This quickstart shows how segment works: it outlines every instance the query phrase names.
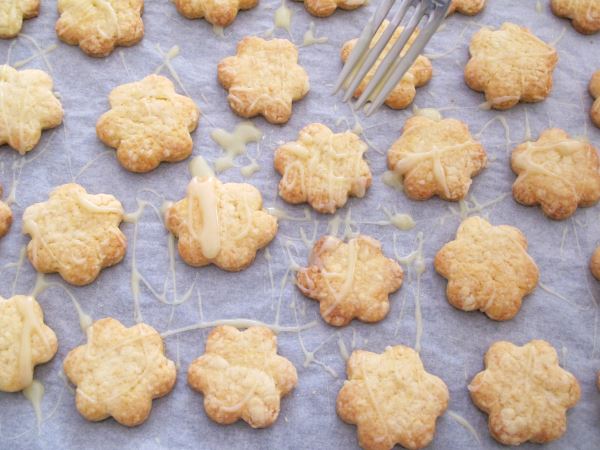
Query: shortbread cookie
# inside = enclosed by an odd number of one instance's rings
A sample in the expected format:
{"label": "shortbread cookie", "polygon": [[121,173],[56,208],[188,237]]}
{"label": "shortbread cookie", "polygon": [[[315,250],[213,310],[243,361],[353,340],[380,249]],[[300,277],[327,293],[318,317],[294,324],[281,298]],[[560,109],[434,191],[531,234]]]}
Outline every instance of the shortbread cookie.
{"label": "shortbread cookie", "polygon": [[240,10],[247,10],[253,8],[258,4],[259,0],[173,0],[178,11],[187,18],[192,19],[196,19],[203,18],[210,23],[216,26],[225,27],[231,24],[235,19]]}
{"label": "shortbread cookie", "polygon": [[369,0],[304,0],[304,4],[307,11],[312,15],[318,17],[327,17],[333,14],[337,8],[345,10],[353,10],[367,4]]}
{"label": "shortbread cookie", "polygon": [[447,14],[449,15],[457,12],[461,14],[466,15],[472,16],[477,14],[482,11],[485,6],[486,0],[452,0],[450,7]]}
{"label": "shortbread cookie", "polygon": [[298,51],[294,44],[285,39],[264,40],[257,37],[246,37],[238,43],[236,56],[231,56],[224,59],[218,64],[218,79],[221,84],[229,93],[227,98],[232,109],[239,115],[246,118],[263,115],[267,121],[278,124],[287,122],[292,114],[292,102],[302,99],[309,90],[309,81],[307,73],[298,63]]}
{"label": "shortbread cookie", "polygon": [[24,19],[30,19],[39,15],[40,0],[2,0],[0,3],[0,38],[4,39],[8,38],[12,38],[18,35],[21,30]]}
{"label": "shortbread cookie", "polygon": [[589,91],[591,95],[595,100],[590,111],[590,116],[593,122],[596,126],[600,128],[600,69],[593,74],[593,75],[590,81],[589,86]]}
{"label": "shortbread cookie", "polygon": [[566,430],[567,424],[566,411],[577,403],[580,397],[580,388],[575,376],[560,367],[556,351],[550,344],[542,340],[533,340],[522,346],[517,346],[509,342],[501,341],[494,343],[487,351],[484,359],[485,369],[474,377],[468,387],[472,399],[476,406],[489,415],[489,430],[493,438],[504,445],[517,445],[527,441],[538,443],[545,443],[560,438]]}
{"label": "shortbread cookie", "polygon": [[103,57],[109,55],[116,46],[130,46],[139,42],[144,34],[144,28],[141,16],[144,5],[144,0],[58,0],[57,6],[60,16],[56,24],[56,33],[61,40],[70,45],[78,45],[87,54],[94,57]]}
{"label": "shortbread cookie", "polygon": [[599,280],[600,280],[600,245],[595,251],[591,259],[590,264],[590,268],[593,275]]}
{"label": "shortbread cookie", "polygon": [[242,419],[254,428],[264,428],[273,424],[279,415],[281,398],[289,393],[297,383],[297,371],[289,360],[277,354],[277,338],[271,330],[262,326],[253,326],[242,332],[230,326],[217,326],[208,336],[204,354],[190,364],[188,371],[188,384],[195,390],[204,395],[204,407],[207,415],[213,420],[221,424],[230,424]]}
{"label": "shortbread cookie", "polygon": [[0,391],[9,392],[21,391],[31,385],[33,378],[34,366],[48,362],[53,358],[57,351],[57,337],[52,329],[45,325],[43,312],[40,306],[32,296],[17,295],[7,299],[0,298]]}
{"label": "shortbread cookie", "polygon": [[397,444],[408,449],[419,449],[428,445],[433,438],[437,419],[447,408],[449,397],[447,386],[441,379],[426,372],[418,353],[406,346],[399,345],[392,347],[387,347],[383,355],[361,350],[354,351],[347,362],[347,379],[337,397],[337,413],[344,422],[357,425],[359,445],[366,450],[390,450]]}
{"label": "shortbread cookie", "polygon": [[172,390],[176,380],[176,368],[174,362],[166,358],[162,338],[154,328],[142,322],[128,329],[112,317],[95,321],[87,331],[87,343],[70,351],[63,363],[64,371],[70,382],[76,386],[76,408],[82,416],[91,421],[100,421],[112,416],[120,424],[131,427],[143,423],[149,416],[152,406],[152,400],[164,396]]}
{"label": "shortbread cookie", "polygon": [[40,139],[42,130],[56,127],[62,123],[63,111],[61,104],[52,91],[53,85],[52,78],[46,73],[40,70],[28,70],[18,71],[7,65],[0,65],[0,114],[4,121],[0,127],[0,145],[7,144],[21,154],[25,154],[36,146]]}
{"label": "shortbread cookie", "polygon": [[526,142],[514,148],[511,159],[512,170],[518,175],[512,189],[515,200],[524,205],[540,205],[544,213],[552,219],[560,220],[565,219],[574,214],[578,206],[585,207],[595,205],[600,199],[600,159],[597,151],[589,142],[572,138],[562,129],[549,129],[542,132],[538,140]]}
{"label": "shortbread cookie", "polygon": [[[404,109],[412,103],[416,94],[416,88],[423,86],[432,78],[432,67],[429,59],[424,56],[419,55],[413,64],[391,92],[385,101],[386,106],[396,109]],[[355,97],[359,97],[363,92],[375,74],[377,69],[402,32],[402,27],[398,27],[394,32],[392,37],[375,63],[365,76],[353,94]],[[341,55],[342,62],[346,62],[358,40],[354,39],[345,43],[342,48]],[[389,24],[387,20],[382,23],[371,42],[370,47],[374,47]],[[407,46],[401,51],[404,55],[416,38],[418,32],[414,32],[410,39]]]}
{"label": "shortbread cookie", "polygon": [[520,309],[523,297],[531,293],[538,283],[539,271],[535,263],[527,252],[527,240],[519,229],[508,225],[493,226],[482,218],[474,216],[464,220],[458,229],[456,239],[444,245],[436,255],[434,265],[437,272],[448,280],[447,297],[450,304],[464,311],[480,310],[492,319],[501,321],[513,318]]}
{"label": "shortbread cookie", "polygon": [[[11,226],[12,222],[12,212],[10,206],[5,202],[0,200],[0,239],[7,234]],[[3,191],[2,186],[0,186],[0,198],[2,197]]]}
{"label": "shortbread cookie", "polygon": [[278,232],[277,218],[267,213],[263,208],[261,194],[253,185],[242,183],[222,183],[215,177],[194,177],[188,185],[186,197],[172,205],[167,211],[165,219],[166,228],[178,238],[178,250],[183,260],[189,265],[198,267],[213,264],[227,271],[240,271],[246,268],[254,261],[257,251],[268,245]]}
{"label": "shortbread cookie", "polygon": [[334,236],[324,236],[316,242],[310,255],[308,267],[300,269],[297,273],[297,285],[304,295],[320,302],[320,314],[329,325],[339,326],[347,325],[354,317],[365,322],[378,322],[386,316],[389,310],[389,295],[399,289],[403,280],[403,271],[397,262],[383,255],[380,242],[365,235],[361,235],[345,243]]}
{"label": "shortbread cookie", "polygon": [[597,0],[551,0],[551,7],[554,14],[560,17],[571,19],[573,27],[579,32],[583,34],[592,34],[600,31],[600,2]]}
{"label": "shortbread cookie", "polygon": [[504,23],[498,31],[486,27],[477,32],[472,38],[469,49],[471,57],[465,69],[465,81],[470,88],[479,92],[484,92],[489,107],[500,110],[508,109],[520,102],[538,102],[544,100],[550,93],[552,86],[552,73],[558,61],[558,55],[555,49],[538,38],[526,28],[510,23]]}
{"label": "shortbread cookie", "polygon": [[124,167],[133,172],[147,172],[156,168],[162,161],[173,162],[187,158],[192,153],[193,143],[190,133],[197,127],[200,111],[192,99],[176,93],[173,84],[168,78],[158,75],[151,75],[138,82],[124,84],[114,89],[109,96],[111,110],[103,114],[97,122],[96,129],[99,138],[107,145],[117,149],[117,158]]}
{"label": "shortbread cookie", "polygon": [[274,167],[282,176],[279,185],[279,195],[288,203],[297,204],[307,202],[317,211],[323,213],[334,213],[336,209],[344,206],[350,196],[362,198],[371,184],[372,178],[368,164],[363,157],[368,147],[354,132],[334,133],[324,125],[316,123],[307,126],[300,131],[297,141],[289,142],[276,149],[274,160]]}
{"label": "shortbread cookie", "polygon": [[126,238],[119,228],[124,212],[121,204],[114,196],[107,194],[90,195],[81,185],[70,183],[55,188],[51,193],[48,201],[31,205],[25,211],[23,217],[23,233],[31,235],[31,240],[27,246],[27,254],[30,261],[37,271],[43,273],[59,273],[65,281],[75,285],[85,285],[94,281],[102,269],[116,264],[123,259],[127,247]]}

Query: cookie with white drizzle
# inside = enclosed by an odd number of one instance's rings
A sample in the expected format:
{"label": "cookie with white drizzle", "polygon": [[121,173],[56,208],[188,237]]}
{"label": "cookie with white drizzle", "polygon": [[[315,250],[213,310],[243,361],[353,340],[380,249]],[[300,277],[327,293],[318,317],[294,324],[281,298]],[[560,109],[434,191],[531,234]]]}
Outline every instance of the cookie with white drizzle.
{"label": "cookie with white drizzle", "polygon": [[299,1],[303,1],[306,10],[312,15],[318,17],[327,17],[333,14],[338,8],[349,11],[360,7],[367,4],[369,0],[296,0]]}
{"label": "cookie with white drizzle", "polygon": [[589,86],[589,91],[591,96],[593,97],[594,101],[590,110],[590,116],[592,121],[596,126],[600,128],[600,69],[593,74],[593,75],[590,81]]}
{"label": "cookie with white drizzle", "polygon": [[452,0],[448,11],[448,15],[452,14],[456,12],[460,13],[460,14],[472,16],[477,14],[483,10],[485,6],[486,0]]}
{"label": "cookie with white drizzle", "polygon": [[23,20],[38,17],[40,5],[40,0],[3,0],[0,4],[0,39],[6,39],[16,37],[21,30],[23,24]]}
{"label": "cookie with white drizzle", "polygon": [[600,245],[595,251],[592,256],[590,262],[590,269],[592,273],[595,277],[597,279],[600,281]]}
{"label": "cookie with white drizzle", "polygon": [[185,17],[189,19],[196,19],[203,18],[210,23],[216,26],[223,27],[229,26],[235,19],[239,11],[253,8],[258,4],[259,0],[221,0],[217,1],[211,0],[173,0],[178,11]]}
{"label": "cookie with white drizzle", "polygon": [[574,29],[583,34],[593,34],[600,31],[600,2],[597,0],[551,0],[551,9],[556,16],[570,19]]}

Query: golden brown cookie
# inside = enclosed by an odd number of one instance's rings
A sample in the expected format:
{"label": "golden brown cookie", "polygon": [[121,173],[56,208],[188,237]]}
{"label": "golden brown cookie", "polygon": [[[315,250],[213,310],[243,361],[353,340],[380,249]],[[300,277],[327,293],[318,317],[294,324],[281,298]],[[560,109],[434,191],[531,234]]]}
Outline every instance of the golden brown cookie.
{"label": "golden brown cookie", "polygon": [[231,56],[224,59],[218,64],[218,79],[221,84],[229,93],[227,98],[232,109],[240,116],[246,118],[263,115],[267,121],[277,124],[286,123],[292,114],[292,103],[303,98],[309,90],[309,82],[307,73],[298,63],[298,51],[294,44],[285,39],[264,40],[257,37],[246,37],[238,43],[236,56]]}
{"label": "golden brown cookie", "polygon": [[325,125],[314,123],[303,128],[299,133],[298,140],[284,144],[275,151],[274,167],[282,176],[279,185],[279,195],[288,203],[297,204],[307,202],[317,211],[323,213],[332,213],[346,204],[349,196],[363,198],[373,179],[368,165],[363,157],[368,147],[355,133],[348,131],[341,133],[334,133]]}
{"label": "golden brown cookie", "polygon": [[593,75],[590,81],[589,86],[589,91],[591,95],[595,100],[590,111],[590,116],[593,122],[596,126],[600,128],[600,69],[593,74]]}
{"label": "golden brown cookie", "polygon": [[480,310],[493,320],[508,320],[514,317],[520,309],[523,297],[531,293],[538,283],[539,271],[535,263],[527,252],[527,240],[519,229],[508,225],[493,226],[483,218],[474,216],[464,220],[459,227],[454,241],[445,244],[435,257],[434,264],[436,271],[448,280],[447,297],[450,304],[464,311]]}
{"label": "golden brown cookie", "polygon": [[600,245],[594,252],[590,261],[590,269],[593,275],[599,280],[600,280]]}
{"label": "golden brown cookie", "polygon": [[[403,109],[409,106],[413,101],[416,94],[416,88],[423,86],[432,78],[432,67],[428,58],[424,56],[419,55],[413,64],[391,92],[385,101],[386,106],[396,109]],[[403,27],[398,27],[395,31],[371,70],[367,73],[357,88],[354,93],[354,97],[359,97],[363,92],[375,74],[377,69],[402,32]],[[342,48],[341,55],[342,62],[346,62],[358,39],[353,39],[345,43]],[[389,24],[387,20],[382,23],[371,42],[370,47],[374,47]],[[402,51],[404,55],[416,38],[418,33],[415,31]]]}
{"label": "golden brown cookie", "polygon": [[551,8],[554,14],[560,17],[571,19],[573,27],[579,32],[583,34],[593,34],[600,31],[600,2],[597,0],[551,0]]}
{"label": "golden brown cookie", "polygon": [[197,126],[200,114],[198,108],[192,99],[176,93],[173,84],[168,78],[158,75],[151,75],[138,82],[124,84],[112,90],[109,97],[111,109],[100,117],[96,125],[97,136],[107,145],[117,149],[117,158],[124,167],[133,172],[147,172],[156,168],[162,161],[173,162],[187,158],[191,154],[193,146],[192,138],[190,134]]}
{"label": "golden brown cookie", "polygon": [[528,141],[516,147],[513,151],[511,159],[512,170],[518,175],[512,189],[515,200],[524,205],[540,205],[544,213],[552,219],[560,220],[565,219],[574,214],[578,206],[587,207],[596,204],[600,198],[600,160],[597,150],[588,142],[572,138],[562,129],[548,129],[541,133],[537,141]]}
{"label": "golden brown cookie", "polygon": [[[12,222],[12,212],[10,206],[5,202],[0,200],[0,238],[4,237],[8,232],[11,226]],[[0,198],[2,197],[3,191],[2,186],[0,186]]]}
{"label": "golden brown cookie", "polygon": [[303,0],[306,10],[312,15],[318,17],[327,17],[333,14],[337,8],[345,10],[353,10],[367,4],[369,0]]}
{"label": "golden brown cookie", "polygon": [[297,273],[297,285],[304,295],[320,302],[320,314],[329,325],[339,326],[347,325],[354,317],[365,322],[378,322],[386,316],[389,310],[389,295],[399,289],[403,280],[403,271],[397,262],[383,255],[380,242],[368,236],[360,235],[346,242],[332,236],[324,236],[315,243],[309,258],[309,267],[301,268]]}
{"label": "golden brown cookie", "polygon": [[90,195],[81,185],[70,183],[55,188],[50,194],[48,201],[34,204],[26,208],[23,217],[23,233],[31,235],[31,240],[27,246],[27,254],[30,261],[37,271],[43,273],[59,273],[65,281],[75,285],[85,285],[94,281],[102,269],[116,264],[123,259],[127,245],[126,238],[119,228],[124,212],[121,204],[114,196],[107,194]]}
{"label": "golden brown cookie", "polygon": [[30,19],[39,15],[40,0],[2,0],[0,3],[0,39],[12,38],[18,35],[21,30],[24,19]]}
{"label": "golden brown cookie", "polygon": [[538,102],[544,100],[550,93],[552,86],[552,73],[558,61],[558,55],[555,49],[538,38],[526,28],[510,23],[504,23],[497,31],[486,27],[477,32],[472,38],[469,49],[471,57],[466,66],[464,75],[467,85],[475,91],[484,92],[488,105],[492,108],[500,110],[508,109],[520,102]]}
{"label": "golden brown cookie", "polygon": [[174,362],[166,358],[162,338],[154,328],[143,323],[127,328],[114,318],[106,318],[94,322],[87,332],[87,343],[70,351],[63,363],[64,371],[70,382],[76,386],[76,408],[82,416],[91,421],[100,421],[112,416],[120,424],[130,427],[140,425],[148,418],[152,407],[152,400],[166,395],[172,390],[176,380],[176,370]]}
{"label": "golden brown cookie", "polygon": [[522,346],[517,346],[509,342],[501,341],[494,343],[487,351],[484,359],[485,369],[474,377],[468,387],[472,399],[476,406],[489,415],[489,430],[493,438],[504,445],[517,445],[527,441],[538,443],[545,443],[560,438],[566,430],[567,424],[566,411],[577,403],[580,397],[580,388],[575,376],[560,367],[556,351],[550,344],[542,340],[533,340]]}
{"label": "golden brown cookie", "polygon": [[456,201],[463,199],[467,194],[473,178],[486,166],[487,160],[486,153],[482,145],[473,139],[466,124],[454,119],[438,120],[423,116],[413,116],[406,121],[402,135],[388,151],[388,168],[393,171],[402,178],[405,193],[411,198],[417,200],[426,200],[436,195],[445,200]]}
{"label": "golden brown cookie", "polygon": [[419,449],[428,445],[433,438],[437,419],[446,410],[449,397],[448,389],[441,379],[426,372],[418,353],[406,346],[399,345],[392,347],[387,347],[382,354],[359,350],[353,352],[347,363],[347,379],[337,397],[337,413],[344,422],[357,425],[359,445],[366,450],[390,450],[397,444],[408,449]]}
{"label": "golden brown cookie", "polygon": [[208,336],[204,354],[190,364],[188,371],[188,384],[195,390],[204,395],[204,407],[207,415],[216,422],[222,424],[232,424],[241,418],[253,428],[264,428],[274,424],[280,412],[280,399],[289,393],[297,383],[297,371],[289,360],[277,354],[277,338],[270,329],[260,326],[253,326],[242,332],[230,326],[217,326]]}
{"label": "golden brown cookie", "polygon": [[231,24],[235,19],[240,10],[247,10],[253,8],[257,5],[259,0],[173,0],[178,11],[184,16],[189,19],[194,19],[203,18],[210,23],[216,26],[225,27]]}
{"label": "golden brown cookie", "polygon": [[57,7],[60,15],[55,27],[58,37],[64,42],[71,45],[77,45],[87,54],[94,57],[103,57],[109,55],[116,46],[130,46],[139,42],[144,34],[144,25],[141,17],[144,5],[144,0],[58,0]]}
{"label": "golden brown cookie", "polygon": [[62,123],[63,111],[61,104],[52,91],[53,85],[52,78],[46,73],[40,70],[28,70],[18,71],[7,65],[0,65],[0,114],[4,119],[4,123],[0,130],[0,145],[7,144],[21,154],[25,154],[36,146],[40,139],[42,130],[56,127]]}
{"label": "golden brown cookie", "polygon": [[198,267],[214,264],[224,270],[231,271],[240,271],[246,268],[254,261],[257,251],[268,245],[278,232],[277,218],[267,213],[263,208],[261,194],[253,185],[242,183],[222,183],[215,177],[194,177],[188,185],[186,197],[172,205],[167,211],[165,220],[166,228],[178,238],[178,250],[183,260],[189,265]]}
{"label": "golden brown cookie", "polygon": [[485,6],[485,0],[452,0],[450,7],[448,11],[448,15],[452,14],[455,12],[461,13],[460,14],[472,16],[477,14],[482,11]]}
{"label": "golden brown cookie", "polygon": [[40,306],[32,296],[17,295],[7,299],[0,298],[0,391],[9,392],[21,391],[31,385],[35,366],[50,361],[56,353],[58,347],[56,335],[52,329],[45,325],[43,312]]}

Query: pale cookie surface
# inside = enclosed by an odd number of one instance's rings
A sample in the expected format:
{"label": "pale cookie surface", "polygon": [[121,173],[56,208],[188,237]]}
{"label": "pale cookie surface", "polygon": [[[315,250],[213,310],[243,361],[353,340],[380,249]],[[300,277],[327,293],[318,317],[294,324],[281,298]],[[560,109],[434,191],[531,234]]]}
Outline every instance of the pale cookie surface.
{"label": "pale cookie surface", "polygon": [[[413,64],[394,88],[386,99],[385,104],[390,107],[396,109],[403,109],[409,106],[414,100],[416,93],[416,88],[423,86],[432,78],[432,67],[429,59],[424,56],[419,55]],[[402,33],[402,27],[398,27],[371,69],[367,73],[353,94],[355,97],[359,97],[363,92],[375,74],[377,69],[385,57]],[[353,39],[344,44],[341,51],[341,59],[345,63],[358,40],[359,39]],[[389,24],[387,20],[382,23],[371,42],[370,47],[374,47]],[[417,36],[417,31],[410,38],[407,45],[403,49],[401,55],[405,54],[413,43]]]}
{"label": "pale cookie surface", "polygon": [[253,326],[242,332],[230,326],[217,326],[208,336],[204,354],[190,364],[188,371],[188,382],[191,387],[204,395],[204,407],[207,415],[213,420],[221,424],[230,424],[242,419],[254,428],[263,428],[272,425],[279,415],[281,398],[290,392],[297,383],[297,371],[289,360],[277,354],[277,338],[270,329],[260,326]]}
{"label": "pale cookie surface", "polygon": [[588,142],[572,138],[562,129],[548,129],[541,133],[539,139],[533,142],[529,141],[517,146],[513,151],[511,159],[512,170],[518,175],[512,189],[515,200],[524,205],[540,205],[544,213],[552,219],[560,220],[565,219],[574,214],[578,206],[583,207],[595,205],[600,199],[600,160],[597,150]]}
{"label": "pale cookie surface", "polygon": [[445,119],[437,120],[423,116],[413,116],[406,121],[401,136],[388,151],[388,167],[402,178],[405,193],[411,198],[417,200],[426,200],[436,195],[445,200],[456,201],[463,199],[467,194],[473,178],[486,166],[487,160],[486,153],[482,145],[473,139],[466,124],[454,119]]}
{"label": "pale cookie surface", "polygon": [[61,104],[52,91],[53,85],[52,78],[46,73],[40,70],[28,70],[18,71],[7,65],[0,65],[0,115],[3,119],[0,123],[0,145],[7,144],[21,154],[25,154],[36,146],[40,139],[42,130],[56,127],[62,123],[63,111]]}
{"label": "pale cookie surface", "polygon": [[26,208],[23,217],[23,233],[31,235],[31,240],[27,246],[27,254],[30,261],[37,271],[43,273],[58,272],[66,282],[76,285],[85,285],[94,281],[102,269],[118,263],[123,259],[127,245],[125,235],[119,230],[119,225],[123,219],[123,209],[121,203],[111,195],[105,194],[89,195],[81,185],[70,183],[55,188],[50,194],[48,201],[34,204]]}
{"label": "pale cookie surface", "polygon": [[447,386],[441,379],[426,372],[418,353],[406,346],[399,345],[386,348],[382,354],[359,350],[353,352],[347,363],[347,379],[337,397],[337,413],[344,422],[357,425],[358,439],[360,446],[367,450],[390,450],[397,444],[409,449],[419,449],[428,445],[433,438],[437,419],[447,408],[449,397]]}
{"label": "pale cookie surface", "polygon": [[567,424],[566,411],[577,403],[580,397],[580,388],[575,376],[560,367],[556,350],[544,340],[533,340],[522,346],[517,346],[509,342],[501,341],[494,343],[487,351],[484,359],[485,369],[474,377],[468,387],[472,399],[476,406],[489,415],[489,430],[493,438],[505,445],[517,445],[527,441],[538,443],[544,443],[560,438],[566,430]]}
{"label": "pale cookie surface", "polygon": [[299,133],[298,140],[284,144],[276,150],[274,160],[275,169],[282,175],[279,185],[279,195],[288,203],[297,204],[307,202],[317,211],[323,213],[332,213],[346,204],[349,196],[362,198],[372,183],[371,170],[363,157],[368,147],[355,133],[348,131],[341,133],[334,133],[324,125],[316,123],[304,127]]}
{"label": "pale cookie surface", "polygon": [[593,275],[599,280],[600,280],[600,247],[597,247],[592,257],[590,263],[590,268]]}
{"label": "pale cookie surface", "polygon": [[589,86],[589,91],[591,95],[595,100],[590,111],[590,116],[593,122],[596,126],[600,128],[600,69],[593,74],[593,75],[590,81]]}
{"label": "pale cookie surface", "polygon": [[191,154],[193,146],[192,138],[190,134],[197,126],[200,113],[194,101],[187,97],[176,93],[173,84],[168,78],[157,75],[151,75],[138,82],[124,84],[114,89],[109,96],[111,110],[102,115],[95,126],[99,138],[107,145],[117,149],[117,158],[124,167],[133,172],[147,172],[156,168],[162,161],[175,162],[186,158]]}
{"label": "pale cookie surface", "polygon": [[198,267],[213,264],[227,271],[239,271],[246,268],[254,261],[257,251],[268,245],[275,236],[278,228],[276,217],[269,214],[263,209],[261,194],[253,185],[242,183],[223,183],[215,177],[194,177],[188,185],[186,197],[172,205],[166,213],[165,223],[168,230],[178,237],[178,249],[182,258],[187,264]]}
{"label": "pale cookie surface", "polygon": [[469,48],[471,57],[465,68],[464,77],[468,86],[475,91],[484,92],[489,107],[501,110],[509,109],[521,101],[526,102],[538,102],[544,100],[550,93],[552,86],[552,73],[558,61],[558,55],[555,49],[538,38],[526,28],[510,23],[505,23],[498,29],[483,28],[473,36]]}
{"label": "pale cookie surface", "polygon": [[218,64],[218,80],[225,89],[229,91],[227,99],[232,109],[239,115],[246,118],[263,115],[267,121],[277,124],[286,123],[292,115],[292,103],[303,98],[309,90],[309,81],[307,73],[298,63],[298,51],[294,44],[285,39],[278,39],[266,40],[256,37],[246,37],[238,43],[236,56],[231,56],[224,59]]}
{"label": "pale cookie surface", "polygon": [[452,0],[450,7],[448,11],[448,15],[452,14],[455,12],[462,14],[471,16],[477,14],[482,11],[485,6],[486,0]]}
{"label": "pale cookie surface", "polygon": [[0,391],[9,392],[21,391],[31,385],[33,378],[34,366],[48,362],[53,358],[58,349],[57,338],[53,330],[45,325],[42,308],[32,296],[15,295],[9,299],[0,298]]}
{"label": "pale cookie surface", "polygon": [[[4,237],[8,232],[12,224],[12,212],[10,206],[5,202],[0,200],[0,238]],[[0,186],[0,197],[2,196],[3,192],[2,186]]]}
{"label": "pale cookie surface", "polygon": [[203,18],[215,26],[225,27],[231,24],[235,19],[240,10],[247,10],[253,8],[257,5],[259,0],[173,0],[178,11],[184,16],[190,19],[196,19]]}
{"label": "pale cookie surface", "polygon": [[64,371],[70,382],[76,386],[76,406],[81,415],[91,421],[100,421],[112,416],[119,423],[126,426],[136,426],[144,422],[151,412],[152,400],[168,394],[172,389],[176,380],[176,368],[174,362],[166,358],[162,338],[155,329],[143,323],[127,328],[114,318],[105,318],[95,322],[87,331],[87,343],[70,351],[63,363]]}
{"label": "pale cookie surface", "polygon": [[132,46],[141,40],[144,34],[144,28],[141,16],[144,5],[144,0],[58,0],[57,6],[60,16],[56,24],[56,33],[61,40],[70,45],[78,45],[86,54],[96,57],[103,57],[109,55],[116,46]]}
{"label": "pale cookie surface", "polygon": [[345,10],[353,10],[367,4],[369,0],[304,0],[304,4],[307,11],[311,14],[317,17],[327,17],[333,14],[337,8]]}
{"label": "pale cookie surface", "polygon": [[600,1],[596,0],[551,0],[551,8],[555,15],[571,19],[573,27],[579,32],[583,34],[592,34],[600,31]]}
{"label": "pale cookie surface", "polygon": [[532,292],[538,283],[539,271],[535,263],[527,252],[527,240],[519,229],[508,225],[493,226],[481,217],[470,217],[462,222],[458,229],[455,240],[445,244],[435,257],[434,264],[436,271],[448,280],[447,291],[448,301],[455,307],[464,311],[480,310],[493,320],[507,320],[513,318],[520,309],[523,297]]}
{"label": "pale cookie surface", "polygon": [[0,38],[12,38],[18,35],[22,28],[23,20],[35,17],[39,14],[40,0],[2,0],[0,3]]}
{"label": "pale cookie surface", "polygon": [[300,269],[297,273],[297,285],[304,295],[320,302],[320,314],[327,323],[336,326],[347,325],[354,317],[365,322],[378,322],[386,316],[389,310],[389,294],[399,289],[403,280],[403,271],[397,262],[383,255],[380,242],[367,236],[361,235],[346,242],[332,236],[324,236],[315,243],[309,258],[309,267]]}

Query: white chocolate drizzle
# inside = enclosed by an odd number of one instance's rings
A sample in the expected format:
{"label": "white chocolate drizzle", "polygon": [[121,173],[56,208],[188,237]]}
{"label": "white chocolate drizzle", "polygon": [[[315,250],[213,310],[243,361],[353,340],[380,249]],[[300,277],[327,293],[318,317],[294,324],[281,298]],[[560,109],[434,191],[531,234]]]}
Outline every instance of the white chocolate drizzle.
{"label": "white chocolate drizzle", "polygon": [[42,320],[34,313],[34,301],[32,297],[28,296],[17,296],[15,302],[17,310],[21,317],[22,325],[19,348],[18,363],[20,384],[24,386],[28,386],[32,384],[33,380],[33,370],[31,341],[34,334],[38,335],[46,347],[50,348],[42,329],[43,325]]}
{"label": "white chocolate drizzle", "polygon": [[[220,239],[218,209],[218,201],[216,191],[214,177],[202,178],[194,177],[188,186],[188,229],[190,236],[200,244],[204,256],[208,259],[212,259],[216,258],[220,251]],[[196,207],[199,212],[200,221],[194,211]]]}
{"label": "white chocolate drizzle", "polygon": [[328,37],[324,36],[316,36],[315,25],[313,21],[311,21],[308,30],[304,33],[302,46],[304,47],[314,45],[328,43]]}
{"label": "white chocolate drizzle", "polygon": [[41,404],[45,391],[43,384],[37,380],[33,380],[31,384],[22,391],[25,398],[32,404],[36,418],[37,428],[39,433],[43,419],[42,414],[41,408]]}
{"label": "white chocolate drizzle", "polygon": [[[232,133],[219,128],[212,131],[211,137],[221,148],[225,152],[225,156],[218,158],[215,162],[215,170],[219,173],[230,168],[235,166],[234,161],[236,157],[247,154],[247,144],[252,142],[257,143],[261,140],[263,134],[250,120],[237,124]],[[249,176],[260,168],[258,163],[249,157],[251,164],[242,169],[243,176]]]}

